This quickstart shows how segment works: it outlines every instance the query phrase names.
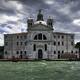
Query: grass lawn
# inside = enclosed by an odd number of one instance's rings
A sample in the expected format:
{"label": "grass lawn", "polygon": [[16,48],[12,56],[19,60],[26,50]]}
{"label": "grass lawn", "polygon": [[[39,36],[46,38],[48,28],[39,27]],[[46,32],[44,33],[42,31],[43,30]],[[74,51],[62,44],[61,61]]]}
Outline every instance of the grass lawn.
{"label": "grass lawn", "polygon": [[72,61],[74,62],[60,61],[38,61],[36,62],[0,62],[0,80],[80,80],[80,62],[78,62],[76,61],[77,62]]}

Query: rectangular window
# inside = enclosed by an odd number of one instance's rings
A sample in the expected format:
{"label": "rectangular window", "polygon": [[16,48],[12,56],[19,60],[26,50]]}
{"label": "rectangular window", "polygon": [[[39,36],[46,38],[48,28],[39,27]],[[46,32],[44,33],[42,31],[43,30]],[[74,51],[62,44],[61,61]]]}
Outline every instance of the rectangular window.
{"label": "rectangular window", "polygon": [[60,42],[58,42],[58,46],[60,46]]}
{"label": "rectangular window", "polygon": [[64,42],[62,42],[62,46],[64,46]]}
{"label": "rectangular window", "polygon": [[75,43],[71,42],[71,46],[72,45]]}
{"label": "rectangular window", "polygon": [[36,45],[34,43],[33,47],[33,51],[36,51]]}
{"label": "rectangular window", "polygon": [[19,36],[17,36],[17,39],[19,39]]}
{"label": "rectangular window", "polygon": [[56,51],[54,51],[54,54],[56,54]]}
{"label": "rectangular window", "polygon": [[25,47],[27,44],[27,42],[25,42]]}
{"label": "rectangular window", "polygon": [[47,44],[45,44],[45,51],[47,51]]}
{"label": "rectangular window", "polygon": [[8,44],[8,42],[5,42],[5,46],[9,45]]}
{"label": "rectangular window", "polygon": [[54,40],[54,45],[55,47],[56,43]]}
{"label": "rectangular window", "polygon": [[17,51],[16,54],[19,54],[19,51]]}
{"label": "rectangular window", "polygon": [[26,55],[26,51],[24,51],[25,56]]}
{"label": "rectangular window", "polygon": [[64,37],[65,36],[62,36],[62,40]]}
{"label": "rectangular window", "polygon": [[19,45],[19,42],[17,42],[17,45]]}
{"label": "rectangular window", "polygon": [[64,52],[65,51],[62,51],[62,55]]}
{"label": "rectangular window", "polygon": [[55,34],[54,37],[55,38],[56,38]]}
{"label": "rectangular window", "polygon": [[60,35],[58,35],[58,38],[60,38]]}
{"label": "rectangular window", "polygon": [[21,44],[22,46],[22,41]]}

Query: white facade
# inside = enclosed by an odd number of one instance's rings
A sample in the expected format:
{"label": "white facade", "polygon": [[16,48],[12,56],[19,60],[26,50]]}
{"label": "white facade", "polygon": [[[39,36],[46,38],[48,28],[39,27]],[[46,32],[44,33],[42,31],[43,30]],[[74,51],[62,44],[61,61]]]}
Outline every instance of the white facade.
{"label": "white facade", "polygon": [[43,15],[42,16],[41,11],[38,12],[40,13],[38,13],[36,22],[34,22],[34,20],[30,18],[27,22],[28,26],[27,32],[23,33],[12,34],[8,34],[4,35],[4,44],[5,42],[4,51],[4,57],[7,58],[12,58],[13,56],[17,58],[21,58],[36,59],[56,59],[61,57],[61,54],[68,53],[74,53],[72,54],[76,53],[77,56],[78,54],[77,55],[78,51],[78,50],[74,48],[74,34],[63,33],[59,32],[54,32],[53,29],[54,31],[53,26],[54,28],[53,23],[53,19],[49,18],[46,23],[45,20],[44,22]]}

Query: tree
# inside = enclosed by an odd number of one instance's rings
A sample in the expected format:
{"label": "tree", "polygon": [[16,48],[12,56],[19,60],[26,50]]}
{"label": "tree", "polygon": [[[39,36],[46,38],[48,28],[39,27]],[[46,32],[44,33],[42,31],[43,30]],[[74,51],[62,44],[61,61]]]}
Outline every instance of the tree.
{"label": "tree", "polygon": [[79,50],[79,58],[80,56],[80,42],[77,42],[75,46],[75,48],[78,48]]}

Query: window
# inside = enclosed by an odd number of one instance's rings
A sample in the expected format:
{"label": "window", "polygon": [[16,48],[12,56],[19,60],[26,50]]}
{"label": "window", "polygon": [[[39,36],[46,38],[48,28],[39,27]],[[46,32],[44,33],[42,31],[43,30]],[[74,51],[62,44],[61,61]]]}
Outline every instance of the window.
{"label": "window", "polygon": [[77,51],[74,53],[79,53]]}
{"label": "window", "polygon": [[62,47],[64,44],[64,42],[62,42]]}
{"label": "window", "polygon": [[73,42],[71,42],[71,45],[73,45]]}
{"label": "window", "polygon": [[64,37],[65,36],[62,36],[62,40]]}
{"label": "window", "polygon": [[24,38],[25,39],[28,37],[25,35]]}
{"label": "window", "polygon": [[34,37],[34,40],[47,40],[47,39],[45,35],[42,35],[42,33],[39,34]]}
{"label": "window", "polygon": [[17,39],[19,39],[19,36],[17,36]]}
{"label": "window", "polygon": [[20,51],[21,56],[22,55],[22,51]]}
{"label": "window", "polygon": [[55,47],[56,43],[54,40],[54,45]]}
{"label": "window", "polygon": [[47,44],[45,44],[45,51],[47,51]]}
{"label": "window", "polygon": [[25,42],[25,47],[27,44],[27,42]]}
{"label": "window", "polygon": [[34,43],[33,47],[33,51],[36,51],[36,45]]}
{"label": "window", "polygon": [[73,51],[70,52],[73,53]]}
{"label": "window", "polygon": [[19,37],[22,39],[22,36]]}
{"label": "window", "polygon": [[65,51],[62,51],[62,55],[64,52]]}
{"label": "window", "polygon": [[60,42],[58,42],[58,45],[60,45]]}
{"label": "window", "polygon": [[43,35],[43,40],[46,40],[47,39],[45,35]]}
{"label": "window", "polygon": [[26,51],[24,51],[25,56],[26,55]]}
{"label": "window", "polygon": [[5,46],[9,45],[8,44],[8,42],[5,42]]}
{"label": "window", "polygon": [[38,34],[38,39],[41,40],[42,40],[42,34]]}
{"label": "window", "polygon": [[60,38],[59,34],[58,37],[59,38]]}
{"label": "window", "polygon": [[7,38],[7,35],[5,35],[5,38]]}
{"label": "window", "polygon": [[60,51],[57,52],[60,54]]}
{"label": "window", "polygon": [[16,54],[19,54],[19,51],[17,51]]}
{"label": "window", "polygon": [[56,51],[54,51],[54,54],[56,54]]}
{"label": "window", "polygon": [[72,39],[75,37],[72,35],[71,38]]}
{"label": "window", "polygon": [[34,38],[34,40],[37,40],[37,34]]}
{"label": "window", "polygon": [[17,45],[19,45],[19,42],[17,42]]}
{"label": "window", "polygon": [[56,38],[55,34],[54,37],[55,38]]}
{"label": "window", "polygon": [[8,54],[6,50],[5,52],[6,56]]}
{"label": "window", "polygon": [[21,44],[22,46],[22,41]]}

